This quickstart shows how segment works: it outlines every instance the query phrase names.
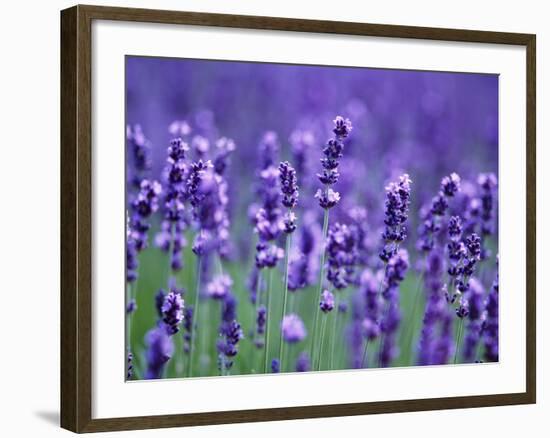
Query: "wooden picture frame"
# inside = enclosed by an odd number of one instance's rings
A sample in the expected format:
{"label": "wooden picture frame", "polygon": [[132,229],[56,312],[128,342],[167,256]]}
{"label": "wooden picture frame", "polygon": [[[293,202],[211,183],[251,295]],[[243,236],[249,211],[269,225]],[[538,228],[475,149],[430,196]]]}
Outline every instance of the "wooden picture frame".
{"label": "wooden picture frame", "polygon": [[[87,6],[79,6],[61,11],[61,426],[75,432],[90,432],[282,420],[491,406],[535,403],[536,399],[536,198],[536,160],[535,143],[536,79],[535,75],[536,35],[526,34],[325,21],[282,18]],[[91,82],[92,45],[91,25],[94,20],[106,20],[287,31],[465,42],[517,45],[526,47],[526,67],[527,87],[525,91],[526,107],[527,182],[526,293],[527,316],[526,323],[526,391],[521,393],[343,404],[189,414],[100,419],[92,418],[92,216],[92,165],[91,142],[92,131],[91,114],[92,101]]]}

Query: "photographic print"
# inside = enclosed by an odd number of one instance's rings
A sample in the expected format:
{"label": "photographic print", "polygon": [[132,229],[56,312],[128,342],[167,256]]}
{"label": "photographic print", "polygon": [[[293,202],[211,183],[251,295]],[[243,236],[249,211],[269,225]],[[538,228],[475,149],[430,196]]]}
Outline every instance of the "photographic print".
{"label": "photographic print", "polygon": [[127,380],[312,372],[411,366],[477,364],[499,361],[498,242],[498,75],[461,72],[446,72],[127,56],[126,63],[126,158],[126,278],[126,331],[125,372]]}

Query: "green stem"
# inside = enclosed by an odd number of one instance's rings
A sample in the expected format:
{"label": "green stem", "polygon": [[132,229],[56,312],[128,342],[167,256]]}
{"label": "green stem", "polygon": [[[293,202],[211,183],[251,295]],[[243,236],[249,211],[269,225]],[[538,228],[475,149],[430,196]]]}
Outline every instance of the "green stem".
{"label": "green stem", "polygon": [[[412,344],[416,327],[416,316],[420,293],[420,288],[423,281],[424,273],[425,271],[423,270],[417,281],[416,286],[414,290],[414,302],[410,320],[409,319],[408,329],[409,331],[406,344],[408,349],[409,355],[412,359],[413,355],[409,353],[413,350]],[[412,362],[411,365],[415,365]]]}
{"label": "green stem", "polygon": [[290,313],[294,313],[295,301],[295,296],[297,292],[295,291],[289,294],[288,312]]}
{"label": "green stem", "polygon": [[211,333],[210,314],[211,313],[210,308],[211,303],[208,298],[201,307],[204,309],[203,314],[203,320],[209,322],[204,325],[203,329],[200,333],[200,351],[202,351],[204,355],[208,356],[209,370],[212,363],[210,360],[210,346],[209,341],[211,337]]}
{"label": "green stem", "polygon": [[331,349],[329,350],[331,351],[329,359],[329,369],[332,370],[333,368],[333,363],[335,352],[336,340],[338,328],[339,312],[338,308],[339,304],[339,298],[338,293],[336,293],[334,310],[336,314],[335,314],[334,318],[333,330],[329,333]]}
{"label": "green stem", "polygon": [[[288,234],[286,238],[285,261],[285,274],[284,281],[283,304],[282,310],[281,321],[282,321],[287,311],[288,282],[289,264],[290,258],[291,238],[291,234]],[[280,331],[280,345],[279,349],[280,371],[283,372],[285,371],[284,364],[284,342],[282,334],[282,331]]]}
{"label": "green stem", "polygon": [[[258,270],[258,275],[256,283],[256,303],[252,306],[253,308],[252,326],[251,331],[252,333],[256,334],[256,319],[258,314],[258,310],[260,305],[260,299],[261,283],[262,277],[261,275],[262,271]],[[258,349],[254,343],[255,336],[253,336],[252,342],[250,359],[251,373],[255,372],[254,364],[257,362],[256,351]]]}
{"label": "green stem", "polygon": [[[126,339],[127,345],[127,351],[131,353],[131,325],[132,313],[128,313],[130,314],[127,314],[127,322],[126,331],[127,341]],[[128,282],[127,289],[127,300],[126,307],[131,302],[132,296],[132,284]],[[127,312],[127,310],[125,307],[125,312]]]}
{"label": "green stem", "polygon": [[193,374],[193,370],[194,360],[193,362],[195,347],[196,329],[198,325],[199,319],[200,292],[201,275],[202,267],[202,257],[198,256],[196,289],[194,307],[193,323],[191,327],[190,351],[189,356],[188,377],[191,377]]}
{"label": "green stem", "polygon": [[[290,344],[286,350],[285,351],[285,357],[280,359],[283,360],[286,362],[290,355],[290,357],[293,357],[294,355],[294,349],[293,344]],[[292,365],[288,368],[290,368],[290,372],[295,371],[293,366]],[[282,372],[282,367],[281,370]]]}
{"label": "green stem", "polygon": [[167,290],[169,294],[170,290],[170,279],[172,271],[172,251],[174,240],[174,227],[172,223],[170,223],[170,237],[168,249],[167,253],[168,257],[168,261],[167,266],[168,270],[166,275],[167,281],[166,286],[167,284]]}
{"label": "green stem", "polygon": [[461,317],[459,324],[457,332],[456,346],[455,351],[454,360],[454,364],[458,363],[457,362],[457,359],[459,355],[459,349],[462,336],[463,326],[463,320]]}
{"label": "green stem", "polygon": [[323,348],[325,336],[326,325],[327,315],[323,315],[322,317],[321,326],[321,335],[319,343],[318,355],[317,362],[317,370],[320,371],[321,369],[321,359]]}
{"label": "green stem", "polygon": [[267,298],[266,313],[266,325],[265,329],[266,333],[266,339],[264,349],[265,347],[264,356],[264,373],[268,373],[269,350],[270,332],[271,308],[270,303],[271,305],[271,300],[272,274],[272,270],[275,268],[269,268],[268,282],[267,295],[266,300]]}
{"label": "green stem", "polygon": [[[380,336],[379,348],[378,355],[378,366],[380,369],[381,365],[381,355],[380,355],[385,339],[385,334],[383,331]],[[379,284],[379,287],[377,295],[379,296],[381,294],[382,286],[384,282],[385,278],[385,274],[387,262],[384,262],[384,266],[383,268],[384,274]],[[382,313],[382,317],[381,321],[383,322],[386,318],[390,307],[389,303],[385,303],[385,305]]]}
{"label": "green stem", "polygon": [[313,327],[311,349],[311,353],[310,357],[314,360],[315,356],[317,340],[317,331],[318,323],[320,312],[320,308],[319,301],[322,293],[322,289],[324,273],[325,255],[326,251],[325,247],[328,230],[329,214],[329,210],[325,208],[323,226],[322,245],[320,259],[320,267],[319,284],[318,291],[315,297],[314,305],[315,311],[314,325]]}
{"label": "green stem", "polygon": [[483,340],[482,336],[480,336],[476,347],[476,351],[474,359],[475,362],[480,361],[481,361],[482,356]]}
{"label": "green stem", "polygon": [[368,354],[369,340],[368,337],[365,343],[365,347],[364,352],[362,358],[361,364],[361,368],[368,368]]}

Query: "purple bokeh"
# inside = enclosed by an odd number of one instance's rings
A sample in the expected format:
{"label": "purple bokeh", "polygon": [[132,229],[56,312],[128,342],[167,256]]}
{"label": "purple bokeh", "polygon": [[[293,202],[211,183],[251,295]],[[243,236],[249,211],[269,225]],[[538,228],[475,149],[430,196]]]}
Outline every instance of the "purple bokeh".
{"label": "purple bokeh", "polygon": [[[386,183],[403,172],[408,173],[415,184],[414,209],[435,194],[442,176],[456,172],[466,179],[474,180],[479,172],[498,171],[498,75],[323,66],[295,65],[127,56],[126,61],[126,118],[128,124],[139,123],[153,146],[153,174],[160,172],[171,136],[167,128],[173,120],[188,120],[195,132],[208,131],[212,137],[223,136],[232,138],[237,145],[228,174],[232,211],[245,211],[252,201],[259,142],[266,131],[275,130],[281,144],[281,159],[292,159],[289,142],[290,134],[297,128],[311,130],[315,135],[315,148],[309,154],[310,175],[299,175],[300,199],[312,198],[316,187],[315,174],[319,169],[318,157],[331,129],[331,120],[338,114],[351,119],[354,127],[341,164],[341,176],[338,189],[349,202],[359,202],[369,210],[371,219],[380,219],[382,214],[379,205],[381,192]],[[335,208],[336,217],[349,206],[344,202]]]}

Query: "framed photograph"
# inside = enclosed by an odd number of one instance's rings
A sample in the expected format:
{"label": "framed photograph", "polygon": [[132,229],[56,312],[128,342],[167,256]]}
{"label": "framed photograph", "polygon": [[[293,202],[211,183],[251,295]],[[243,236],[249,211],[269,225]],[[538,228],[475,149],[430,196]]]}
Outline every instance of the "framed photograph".
{"label": "framed photograph", "polygon": [[61,12],[61,424],[76,433],[535,403],[536,362],[535,351],[535,35],[510,33],[87,6],[76,6]]}

